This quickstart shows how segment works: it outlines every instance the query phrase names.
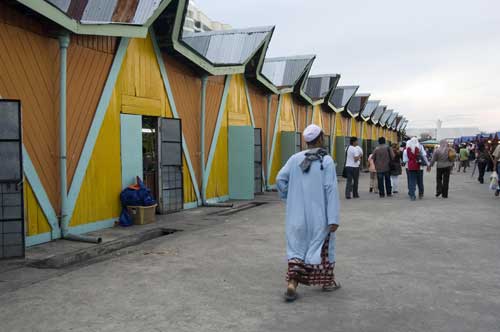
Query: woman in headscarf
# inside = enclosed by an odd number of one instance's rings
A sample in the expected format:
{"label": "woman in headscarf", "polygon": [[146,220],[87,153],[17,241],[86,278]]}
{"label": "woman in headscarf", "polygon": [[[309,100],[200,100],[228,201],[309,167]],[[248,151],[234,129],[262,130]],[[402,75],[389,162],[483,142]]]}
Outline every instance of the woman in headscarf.
{"label": "woman in headscarf", "polygon": [[450,155],[450,150],[447,139],[440,140],[439,148],[436,149],[430,164],[427,168],[428,173],[431,169],[437,162],[436,183],[436,197],[442,196],[444,198],[448,198],[449,182],[451,171],[453,167],[454,163],[455,155],[454,151]]}
{"label": "woman in headscarf", "polygon": [[404,153],[406,155],[404,159],[407,160],[408,178],[409,183],[408,184],[410,200],[415,201],[417,196],[415,195],[416,187],[420,170],[420,154],[422,153],[419,148],[420,145],[418,140],[415,136],[407,142],[407,147]]}

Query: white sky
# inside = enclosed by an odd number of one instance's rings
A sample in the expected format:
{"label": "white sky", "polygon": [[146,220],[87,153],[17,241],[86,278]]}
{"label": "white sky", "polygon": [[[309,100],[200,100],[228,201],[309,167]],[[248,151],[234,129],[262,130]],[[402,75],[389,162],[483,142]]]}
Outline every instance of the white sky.
{"label": "white sky", "polygon": [[195,0],[200,8],[213,19],[228,23],[237,28],[256,26],[275,25],[276,29],[267,56],[280,56],[302,54],[316,54],[317,58],[312,70],[313,74],[338,73],[342,75],[340,85],[353,84],[360,85],[360,92],[370,92],[373,99],[380,99],[391,108],[407,116],[411,127],[423,127],[434,126],[438,117],[444,121],[443,127],[468,126],[478,126],[485,130],[500,130],[500,0],[343,0]]}

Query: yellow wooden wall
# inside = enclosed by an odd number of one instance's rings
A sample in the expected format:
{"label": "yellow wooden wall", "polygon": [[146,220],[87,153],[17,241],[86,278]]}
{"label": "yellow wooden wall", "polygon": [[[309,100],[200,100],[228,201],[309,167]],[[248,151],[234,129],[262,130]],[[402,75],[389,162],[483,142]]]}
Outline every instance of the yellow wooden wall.
{"label": "yellow wooden wall", "polygon": [[[116,85],[118,102],[121,106],[120,113],[173,118],[172,107],[168,98],[161,74],[160,69],[150,36],[144,39],[131,39],[122,66]],[[197,200],[192,179],[187,164],[185,157],[185,153],[183,153],[183,172],[184,202],[189,203],[196,202]],[[189,119],[181,119],[184,121],[189,121]]]}
{"label": "yellow wooden wall", "polygon": [[243,74],[238,74],[231,77],[230,87],[228,92],[226,108],[228,112],[229,125],[234,126],[252,126],[251,121],[250,114],[246,92],[245,85],[245,81]]}
{"label": "yellow wooden wall", "polygon": [[46,217],[41,208],[29,182],[26,178],[23,185],[24,191],[24,197],[25,219],[25,223],[27,226],[26,235],[31,236],[51,232],[51,228]]}
{"label": "yellow wooden wall", "polygon": [[218,138],[215,152],[208,180],[206,196],[208,199],[225,197],[229,195],[228,170],[228,126],[252,126],[247,96],[245,86],[244,76],[242,74],[232,75],[227,97],[226,106],[225,104],[223,119]]}
{"label": "yellow wooden wall", "polygon": [[79,195],[76,203],[74,212],[70,222],[71,227],[119,217],[121,208],[119,198],[119,194],[121,190],[121,158],[120,135],[120,111],[121,105],[120,100],[119,89],[115,88],[94,148]]}
{"label": "yellow wooden wall", "polygon": [[[292,109],[292,102],[293,102],[291,94],[284,94],[280,95],[281,101],[281,107],[280,118],[276,121],[278,121],[278,126],[276,139],[275,144],[274,153],[271,158],[271,170],[269,180],[269,185],[274,185],[276,182],[276,177],[280,170],[283,165],[281,165],[281,132],[286,131],[296,131],[295,120],[294,115]],[[271,122],[271,126],[275,125]]]}
{"label": "yellow wooden wall", "polygon": [[354,118],[350,118],[349,121],[351,125],[351,132],[350,136],[353,137],[358,137],[359,135],[357,124],[357,122]]}
{"label": "yellow wooden wall", "polygon": [[312,123],[317,125],[323,128],[321,109],[321,106],[317,105],[318,106],[313,106],[313,114]]}

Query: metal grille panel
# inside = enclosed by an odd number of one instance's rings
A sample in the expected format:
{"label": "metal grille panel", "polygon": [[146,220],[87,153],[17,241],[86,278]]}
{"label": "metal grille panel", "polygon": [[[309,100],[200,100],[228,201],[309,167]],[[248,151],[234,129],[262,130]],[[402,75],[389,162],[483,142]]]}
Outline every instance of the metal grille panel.
{"label": "metal grille panel", "polygon": [[183,183],[182,160],[182,134],[181,121],[178,119],[161,119],[161,160],[160,164],[161,170],[161,205],[163,213],[170,213],[179,211],[183,209]]}
{"label": "metal grille panel", "polygon": [[24,257],[24,225],[23,204],[22,177],[21,130],[20,109],[20,105],[19,101],[0,100],[0,159],[2,162],[0,169],[0,258]]}
{"label": "metal grille panel", "polygon": [[263,186],[262,171],[263,173],[262,164],[262,130],[259,128],[254,128],[254,154],[255,176],[254,175],[255,183],[255,188],[254,193],[261,193]]}

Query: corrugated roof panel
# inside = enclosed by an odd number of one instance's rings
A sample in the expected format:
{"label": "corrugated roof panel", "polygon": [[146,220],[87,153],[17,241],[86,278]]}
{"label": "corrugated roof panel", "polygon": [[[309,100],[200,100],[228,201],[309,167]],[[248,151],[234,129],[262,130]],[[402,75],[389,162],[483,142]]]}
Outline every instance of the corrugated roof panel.
{"label": "corrugated roof panel", "polygon": [[132,21],[133,25],[134,24],[142,25],[146,23],[153,14],[160,4],[162,0],[140,0],[136,10],[135,15]]}
{"label": "corrugated roof panel", "polygon": [[393,111],[392,115],[389,118],[387,122],[387,126],[391,128],[392,128],[394,121],[395,121],[398,114],[398,113]]}
{"label": "corrugated roof panel", "polygon": [[340,86],[342,87],[337,87],[331,97],[330,102],[337,108],[342,108],[346,106],[349,101],[353,96],[356,92],[359,87],[357,86]]}
{"label": "corrugated roof panel", "polygon": [[380,120],[380,124],[383,126],[387,125],[387,122],[391,116],[394,111],[390,109],[387,109],[382,116]]}
{"label": "corrugated roof panel", "polygon": [[310,76],[307,81],[306,86],[306,92],[311,98],[316,99],[320,99],[325,98],[330,91],[335,88],[335,87],[338,82],[340,75],[336,74],[334,75],[324,75]]}
{"label": "corrugated roof panel", "polygon": [[81,23],[108,23],[112,22],[112,17],[118,0],[108,0],[104,1],[100,0],[89,0],[81,19]]}
{"label": "corrugated roof panel", "polygon": [[372,116],[372,120],[374,123],[378,123],[380,120],[380,119],[384,113],[387,107],[382,105],[383,106],[378,106]]}
{"label": "corrugated roof panel", "polygon": [[182,40],[193,49],[201,56],[205,58],[213,64],[219,65],[228,64],[242,64],[246,63],[262,44],[267,35],[271,32],[272,27],[260,28],[240,30],[234,30],[216,31],[201,33],[188,33],[183,35]]}
{"label": "corrugated roof panel", "polygon": [[265,59],[264,65],[261,73],[277,87],[291,87],[295,85],[310,63],[315,58],[311,54],[306,56],[285,57],[275,58],[271,58]]}
{"label": "corrugated roof panel", "polygon": [[380,101],[372,100],[374,101],[368,101],[361,115],[364,119],[367,119],[373,114],[380,103]]}
{"label": "corrugated roof panel", "polygon": [[46,0],[50,3],[58,8],[65,13],[67,12],[71,2],[71,0]]}

